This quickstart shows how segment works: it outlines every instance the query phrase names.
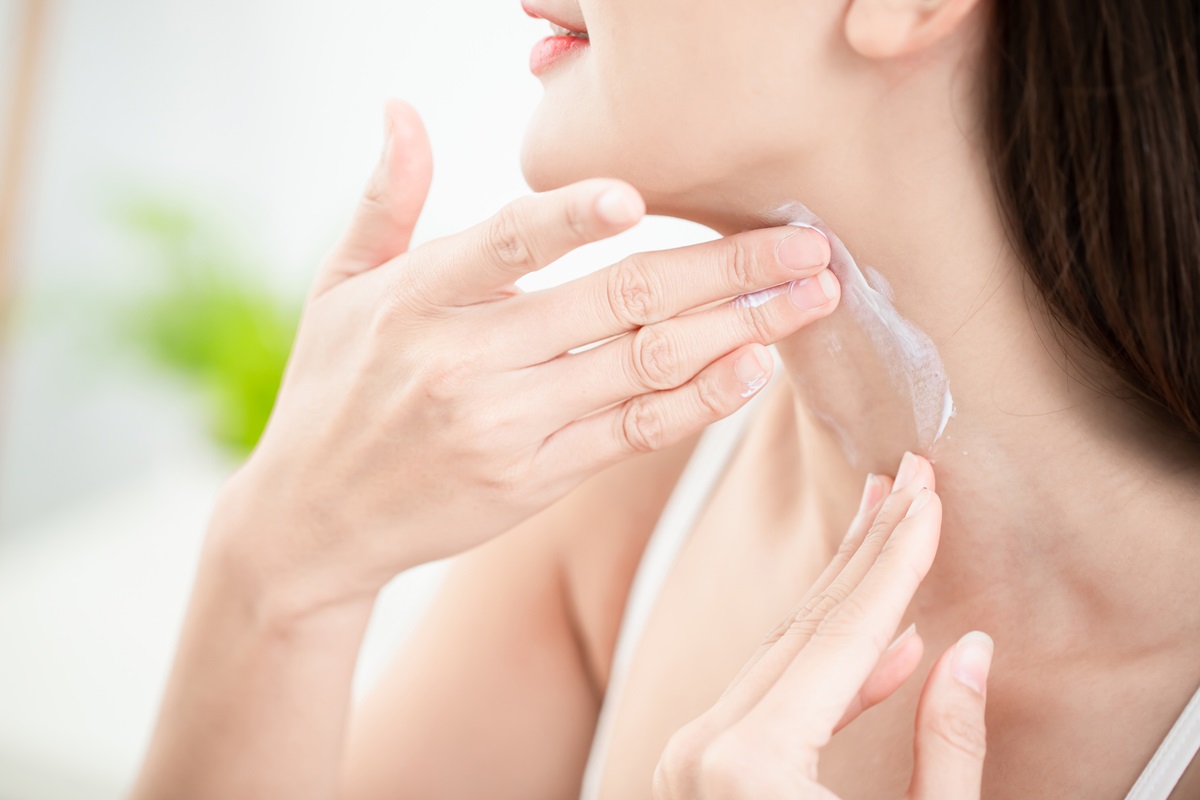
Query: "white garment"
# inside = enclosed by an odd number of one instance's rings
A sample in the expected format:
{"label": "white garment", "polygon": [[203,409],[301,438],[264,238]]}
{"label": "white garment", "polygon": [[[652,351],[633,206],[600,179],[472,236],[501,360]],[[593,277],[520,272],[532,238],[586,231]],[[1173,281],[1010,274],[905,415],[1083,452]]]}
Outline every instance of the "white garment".
{"label": "white garment", "polygon": [[[609,683],[600,712],[582,784],[581,800],[597,800],[616,716],[625,687],[631,663],[643,630],[659,593],[683,545],[698,519],[733,453],[750,418],[768,389],[769,384],[737,412],[709,426],[702,434],[675,486],[648,541],[630,590],[611,664]],[[1125,800],[1166,800],[1200,747],[1200,692],[1199,688],[1127,796]],[[772,384],[782,372],[783,367],[775,348],[771,347],[776,363]]]}

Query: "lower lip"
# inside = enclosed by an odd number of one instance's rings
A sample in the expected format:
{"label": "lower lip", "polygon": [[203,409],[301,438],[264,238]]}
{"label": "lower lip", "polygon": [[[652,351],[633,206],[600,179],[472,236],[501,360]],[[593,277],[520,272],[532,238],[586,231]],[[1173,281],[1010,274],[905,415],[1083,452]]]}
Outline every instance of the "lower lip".
{"label": "lower lip", "polygon": [[555,63],[572,53],[586,49],[589,44],[588,40],[572,36],[552,36],[544,39],[536,43],[531,53],[530,62],[530,68],[535,76],[539,75]]}

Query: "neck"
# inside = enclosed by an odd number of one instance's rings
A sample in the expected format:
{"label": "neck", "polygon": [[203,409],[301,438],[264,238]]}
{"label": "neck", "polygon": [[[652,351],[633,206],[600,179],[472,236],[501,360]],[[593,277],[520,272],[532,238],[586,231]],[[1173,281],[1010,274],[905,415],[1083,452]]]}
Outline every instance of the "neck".
{"label": "neck", "polygon": [[[1195,456],[1112,393],[1113,385],[1083,353],[1067,351],[1046,318],[1015,254],[1009,249],[983,171],[940,165],[936,159],[921,164],[930,174],[917,183],[907,174],[874,169],[858,191],[847,191],[845,175],[838,176],[841,191],[811,192],[831,201],[814,210],[859,265],[872,265],[894,289],[894,310],[932,343],[951,390],[954,412],[935,437],[921,427],[920,399],[898,376],[914,369],[903,349],[864,331],[864,317],[845,303],[850,265],[833,265],[843,284],[843,305],[828,318],[775,344],[794,390],[794,416],[783,435],[796,443],[795,467],[806,488],[794,501],[823,507],[832,549],[836,548],[867,471],[893,474],[904,449],[920,452],[933,462],[945,515],[938,558],[915,607],[960,609],[964,618],[947,624],[985,626],[1001,636],[1009,626],[1022,646],[1090,647],[1098,630],[1134,649],[1155,649],[1181,632],[1200,629],[1198,502]],[[778,214],[792,196],[764,185],[702,221],[724,234],[787,221]],[[1047,623],[1029,629],[1033,615]]]}

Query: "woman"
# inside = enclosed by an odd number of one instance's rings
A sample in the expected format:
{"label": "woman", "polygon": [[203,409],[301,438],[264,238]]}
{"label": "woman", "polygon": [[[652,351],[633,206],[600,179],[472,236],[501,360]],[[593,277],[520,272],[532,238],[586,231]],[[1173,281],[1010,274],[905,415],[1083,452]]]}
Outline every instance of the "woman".
{"label": "woman", "polygon": [[[674,0],[539,0],[526,10],[577,33],[536,64],[547,94],[526,136],[524,174],[538,193],[463,234],[407,249],[430,178],[427,141],[410,108],[391,104],[389,142],[360,212],[316,279],[277,407],[260,447],[225,489],[213,521],[170,686],[137,793],[141,797],[267,797],[560,798],[585,790],[607,798],[902,797],[1123,797],[1143,773],[1154,797],[1200,797],[1200,767],[1183,774],[1195,737],[1172,738],[1170,776],[1146,767],[1200,684],[1200,490],[1200,241],[1200,21],[1191,0],[753,0],[739,4]],[[466,550],[406,653],[348,725],[349,676],[375,592],[402,568]],[[573,248],[632,226],[644,209],[699,221],[725,235],[717,242],[634,258],[561,288],[523,295],[511,281]],[[621,622],[632,581],[658,516],[688,536],[660,583],[640,580],[633,600],[650,612]],[[663,508],[673,488],[701,487],[699,448],[728,458],[692,526],[667,521]],[[983,695],[987,693],[987,763],[982,767]],[[754,362],[772,342],[778,362]]]}

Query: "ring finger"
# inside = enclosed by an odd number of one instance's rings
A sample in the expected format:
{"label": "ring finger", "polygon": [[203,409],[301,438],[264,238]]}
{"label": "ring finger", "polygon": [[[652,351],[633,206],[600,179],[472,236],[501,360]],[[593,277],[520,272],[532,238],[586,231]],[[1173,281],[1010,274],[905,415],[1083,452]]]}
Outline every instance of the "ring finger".
{"label": "ring finger", "polygon": [[557,286],[528,294],[491,311],[498,317],[479,321],[488,326],[496,352],[517,354],[510,366],[526,366],[546,362],[565,352],[626,334],[684,313],[693,312],[735,296],[752,293],[793,280],[814,276],[829,263],[829,241],[815,230],[786,226],[748,231],[681,248],[632,254],[611,266]]}
{"label": "ring finger", "polygon": [[637,395],[668,390],[682,385],[719,358],[751,342],[769,344],[832,312],[839,293],[838,281],[827,268],[815,276],[795,280],[735,298],[709,310],[678,316],[644,327],[577,354],[569,354],[530,369],[543,371],[539,379],[554,387],[570,387],[570,392],[557,391],[554,423],[560,426],[585,414]]}

